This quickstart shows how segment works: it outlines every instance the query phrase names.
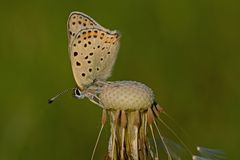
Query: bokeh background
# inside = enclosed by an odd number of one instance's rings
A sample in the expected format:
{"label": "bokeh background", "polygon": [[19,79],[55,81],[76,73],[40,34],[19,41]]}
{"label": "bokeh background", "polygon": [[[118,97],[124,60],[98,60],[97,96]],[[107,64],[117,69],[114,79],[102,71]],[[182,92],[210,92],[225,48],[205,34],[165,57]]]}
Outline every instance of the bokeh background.
{"label": "bokeh background", "polygon": [[[156,0],[125,0],[117,1],[103,0],[99,1],[83,0],[43,0],[39,1],[15,0],[1,1],[0,10],[0,85],[1,89],[0,96],[0,160],[70,160],[89,159],[100,127],[101,109],[87,100],[78,100],[67,94],[51,105],[47,105],[47,99],[64,89],[75,86],[71,70],[67,49],[66,21],[70,12],[75,10],[85,12],[105,27],[119,30],[122,34],[120,51],[111,80],[135,80],[143,82],[153,89],[159,102],[175,120],[188,134],[188,138],[196,144],[212,148],[223,149],[227,154],[230,160],[240,159],[239,151],[240,141],[240,33],[240,3],[236,0],[203,0],[199,1],[189,0],[178,1]],[[105,154],[109,131],[105,129],[96,153],[97,159],[102,159]]]}

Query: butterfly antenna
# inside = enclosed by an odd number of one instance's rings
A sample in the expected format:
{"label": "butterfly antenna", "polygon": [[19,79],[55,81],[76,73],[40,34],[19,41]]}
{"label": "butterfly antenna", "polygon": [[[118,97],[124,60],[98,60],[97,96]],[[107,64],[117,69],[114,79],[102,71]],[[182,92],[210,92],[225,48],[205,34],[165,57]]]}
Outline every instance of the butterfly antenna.
{"label": "butterfly antenna", "polygon": [[69,88],[67,89],[66,89],[55,96],[49,99],[48,98],[48,103],[51,104],[53,102],[59,97],[63,95],[71,90],[75,89],[73,88]]}
{"label": "butterfly antenna", "polygon": [[102,124],[97,138],[93,151],[91,158],[91,160],[93,160],[97,146],[101,135],[103,129],[107,120],[107,115],[106,110],[103,110],[102,113],[102,118],[101,122]]}

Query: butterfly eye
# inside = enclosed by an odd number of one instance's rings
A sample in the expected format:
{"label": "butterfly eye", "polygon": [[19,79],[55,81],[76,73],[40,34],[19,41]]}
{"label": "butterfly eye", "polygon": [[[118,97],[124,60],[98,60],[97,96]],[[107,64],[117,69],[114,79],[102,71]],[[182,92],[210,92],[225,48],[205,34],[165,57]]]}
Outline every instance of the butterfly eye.
{"label": "butterfly eye", "polygon": [[84,94],[77,88],[74,88],[73,93],[74,97],[75,97],[79,99],[83,99],[84,98]]}

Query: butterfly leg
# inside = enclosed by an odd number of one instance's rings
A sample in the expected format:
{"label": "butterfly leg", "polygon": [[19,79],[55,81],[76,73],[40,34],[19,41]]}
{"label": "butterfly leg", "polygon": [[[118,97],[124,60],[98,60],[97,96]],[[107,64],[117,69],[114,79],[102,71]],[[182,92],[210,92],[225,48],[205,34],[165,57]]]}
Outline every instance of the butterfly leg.
{"label": "butterfly leg", "polygon": [[101,107],[101,108],[105,108],[104,107],[100,101],[99,97],[96,95],[91,93],[87,93],[86,96],[91,102]]}

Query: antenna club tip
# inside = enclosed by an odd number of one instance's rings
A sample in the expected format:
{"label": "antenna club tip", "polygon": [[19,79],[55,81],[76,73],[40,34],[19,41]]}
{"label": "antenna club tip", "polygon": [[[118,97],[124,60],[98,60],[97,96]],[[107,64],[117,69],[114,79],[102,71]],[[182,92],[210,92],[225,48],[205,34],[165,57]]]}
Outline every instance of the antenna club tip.
{"label": "antenna club tip", "polygon": [[59,96],[61,96],[67,92],[74,89],[70,88],[68,89],[66,89],[55,96],[49,99],[48,100],[48,104],[50,104],[56,100]]}
{"label": "antenna club tip", "polygon": [[52,99],[48,99],[48,104],[50,104],[54,101]]}

